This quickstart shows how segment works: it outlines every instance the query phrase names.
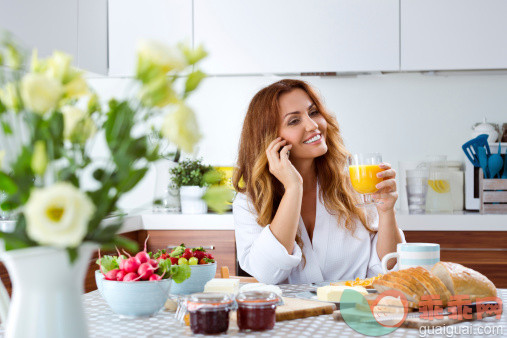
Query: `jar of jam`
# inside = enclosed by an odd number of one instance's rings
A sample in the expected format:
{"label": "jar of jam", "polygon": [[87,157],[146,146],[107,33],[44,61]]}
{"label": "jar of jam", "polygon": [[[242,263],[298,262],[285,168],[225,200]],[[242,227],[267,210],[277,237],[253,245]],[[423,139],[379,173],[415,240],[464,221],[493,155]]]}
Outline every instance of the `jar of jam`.
{"label": "jar of jam", "polygon": [[221,293],[197,293],[191,295],[187,301],[186,307],[190,315],[190,325],[191,331],[195,334],[214,334],[223,333],[228,330],[229,322],[229,312],[233,309],[234,299],[229,295]]}
{"label": "jar of jam", "polygon": [[275,293],[267,291],[250,291],[240,293],[236,298],[238,308],[237,311],[237,323],[240,330],[245,330],[260,331],[273,329],[276,319],[275,309],[281,300],[279,296]]}

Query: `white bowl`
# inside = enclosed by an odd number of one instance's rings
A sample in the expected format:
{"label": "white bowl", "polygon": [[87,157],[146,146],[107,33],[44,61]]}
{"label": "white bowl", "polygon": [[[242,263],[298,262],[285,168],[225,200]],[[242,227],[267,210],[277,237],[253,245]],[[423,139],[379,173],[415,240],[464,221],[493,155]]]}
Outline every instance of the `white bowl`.
{"label": "white bowl", "polygon": [[96,280],[99,291],[102,296],[114,312],[121,315],[132,317],[147,317],[155,315],[162,309],[168,297],[171,286],[171,279],[165,279],[158,281],[141,281],[127,282],[106,280],[100,272],[96,273]]}

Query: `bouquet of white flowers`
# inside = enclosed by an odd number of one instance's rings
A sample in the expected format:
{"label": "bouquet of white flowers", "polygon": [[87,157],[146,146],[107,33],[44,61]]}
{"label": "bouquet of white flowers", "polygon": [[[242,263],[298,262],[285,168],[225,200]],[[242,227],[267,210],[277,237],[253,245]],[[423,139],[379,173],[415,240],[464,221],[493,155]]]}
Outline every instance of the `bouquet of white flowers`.
{"label": "bouquet of white flowers", "polygon": [[[17,219],[14,232],[0,232],[6,250],[18,249],[41,245],[67,249],[72,262],[76,257],[79,245],[85,241],[97,243],[103,247],[120,246],[135,250],[135,243],[116,235],[122,223],[121,217],[104,226],[100,223],[106,216],[116,211],[119,198],[136,186],[148,171],[150,163],[160,158],[158,146],[147,139],[154,131],[138,127],[149,125],[149,121],[164,113],[163,121],[155,132],[185,152],[191,153],[200,136],[195,114],[184,101],[206,75],[195,66],[207,53],[201,48],[191,49],[181,43],[176,49],[153,41],[145,41],[139,44],[136,75],[133,80],[136,94],[126,100],[110,100],[105,108],[101,106],[99,98],[88,86],[81,71],[71,67],[71,56],[56,51],[50,58],[39,59],[35,50],[29,63],[12,39],[6,39],[0,46],[0,124],[0,190],[5,194],[0,206],[2,210],[15,213]],[[111,160],[107,163],[96,164],[90,154],[90,139],[105,137]],[[91,172],[96,184],[94,188],[83,186],[81,177],[84,172]],[[223,196],[215,190],[212,195],[216,199],[228,200],[228,192]],[[185,84],[178,87],[175,82]]]}

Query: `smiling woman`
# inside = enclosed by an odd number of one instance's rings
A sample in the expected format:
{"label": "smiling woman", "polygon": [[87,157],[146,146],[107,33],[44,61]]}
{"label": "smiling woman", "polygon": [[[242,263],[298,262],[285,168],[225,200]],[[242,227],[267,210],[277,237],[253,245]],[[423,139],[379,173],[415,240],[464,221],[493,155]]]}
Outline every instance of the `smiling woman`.
{"label": "smiling woman", "polygon": [[259,91],[251,101],[244,122],[239,149],[237,169],[232,180],[238,193],[233,205],[238,259],[241,267],[260,281],[275,284],[284,282],[303,283],[371,277],[381,273],[380,259],[388,252],[395,251],[396,243],[404,241],[403,233],[397,227],[393,207],[397,197],[394,180],[395,172],[385,163],[378,177],[382,180],[376,197],[382,200],[382,207],[362,210],[356,206],[358,196],[351,187],[350,180],[345,170],[348,153],[344,145],[336,119],[327,111],[314,91],[307,83],[297,80],[281,80]]}

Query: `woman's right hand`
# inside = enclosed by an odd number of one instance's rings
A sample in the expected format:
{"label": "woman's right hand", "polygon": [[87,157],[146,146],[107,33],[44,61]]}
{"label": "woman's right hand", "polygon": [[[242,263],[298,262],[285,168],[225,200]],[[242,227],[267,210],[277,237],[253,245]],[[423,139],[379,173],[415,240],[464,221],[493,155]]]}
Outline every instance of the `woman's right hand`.
{"label": "woman's right hand", "polygon": [[300,174],[292,164],[289,159],[289,151],[292,147],[292,145],[287,145],[287,141],[282,139],[280,136],[270,143],[266,150],[266,153],[269,165],[269,171],[282,183],[286,190],[293,187],[302,187],[303,180]]}

